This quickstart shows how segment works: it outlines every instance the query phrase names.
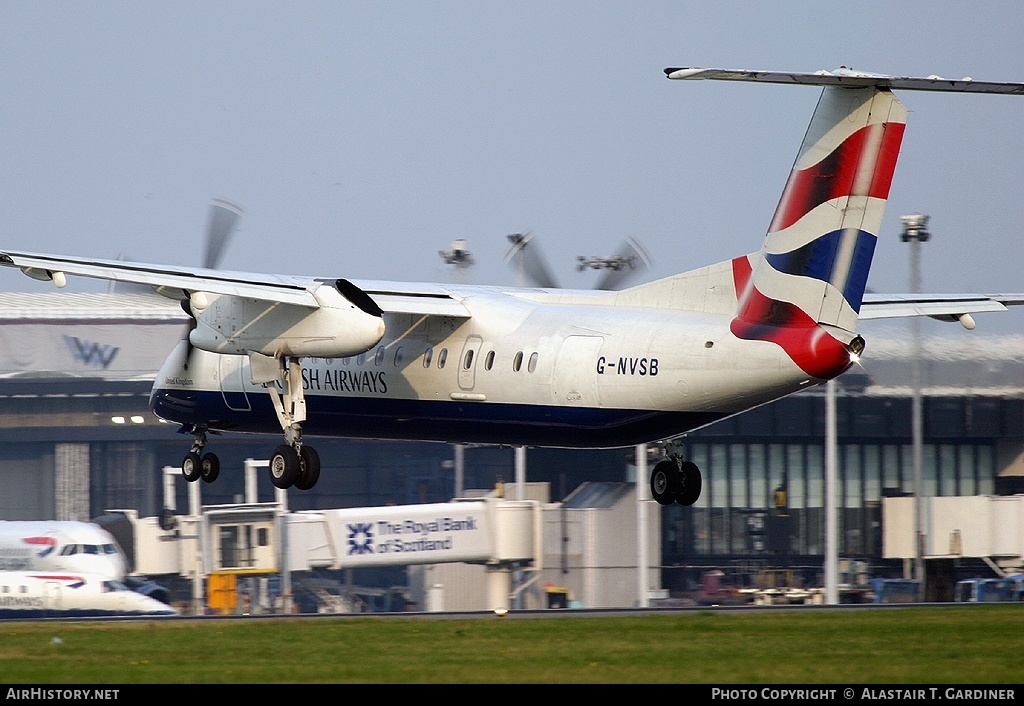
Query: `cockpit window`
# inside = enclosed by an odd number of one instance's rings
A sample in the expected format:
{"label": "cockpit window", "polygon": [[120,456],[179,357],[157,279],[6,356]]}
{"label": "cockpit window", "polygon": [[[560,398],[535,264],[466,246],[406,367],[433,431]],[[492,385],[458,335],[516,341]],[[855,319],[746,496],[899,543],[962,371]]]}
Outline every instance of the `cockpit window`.
{"label": "cockpit window", "polygon": [[70,556],[78,553],[78,545],[72,544],[68,544],[63,547],[60,552],[60,555],[65,556]]}

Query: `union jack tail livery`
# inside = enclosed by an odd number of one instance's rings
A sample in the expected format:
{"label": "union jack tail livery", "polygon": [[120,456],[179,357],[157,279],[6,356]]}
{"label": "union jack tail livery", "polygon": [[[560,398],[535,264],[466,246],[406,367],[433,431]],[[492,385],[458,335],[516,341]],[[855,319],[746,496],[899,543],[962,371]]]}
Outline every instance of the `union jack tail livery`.
{"label": "union jack tail livery", "polygon": [[759,254],[735,259],[732,264],[739,302],[737,314],[730,328],[738,338],[771,341],[781,346],[799,367],[814,377],[825,379],[841,374],[850,364],[850,346],[862,346],[854,332],[906,122],[907,110],[890,91],[874,87],[860,88],[825,87]]}

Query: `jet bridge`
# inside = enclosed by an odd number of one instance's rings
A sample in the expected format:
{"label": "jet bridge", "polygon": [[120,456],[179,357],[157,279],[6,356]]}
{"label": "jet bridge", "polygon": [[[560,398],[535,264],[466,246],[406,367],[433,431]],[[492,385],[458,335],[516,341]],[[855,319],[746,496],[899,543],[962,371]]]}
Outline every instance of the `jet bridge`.
{"label": "jet bridge", "polygon": [[180,469],[165,468],[165,512],[159,517],[141,518],[132,510],[110,511],[125,514],[134,529],[136,572],[142,575],[176,575],[193,578],[193,605],[201,605],[204,580],[219,575],[281,575],[284,596],[290,596],[290,573],[298,571],[459,562],[487,566],[489,600],[495,609],[507,608],[512,589],[512,570],[530,567],[530,582],[540,575],[541,502],[533,500],[509,500],[497,497],[469,498],[442,503],[288,512],[286,491],[277,490],[274,503],[256,503],[255,468],[266,462],[248,460],[246,464],[246,503],[205,506],[199,500],[199,484],[189,484],[190,504],[188,514],[178,514],[173,504],[173,484],[180,481]]}
{"label": "jet bridge", "polygon": [[538,501],[514,501],[488,497],[443,503],[293,512],[287,517],[287,571],[301,571],[315,568],[338,569],[378,566],[455,563],[486,565],[488,602],[491,609],[509,609],[515,570],[529,566],[530,570],[517,582],[524,585],[535,582],[540,575],[541,507]]}
{"label": "jet bridge", "polygon": [[337,569],[376,566],[460,562],[496,565],[532,561],[537,554],[539,504],[534,501],[514,501],[494,498],[460,500],[444,503],[291,512],[287,518],[287,570],[296,571],[317,568]]}

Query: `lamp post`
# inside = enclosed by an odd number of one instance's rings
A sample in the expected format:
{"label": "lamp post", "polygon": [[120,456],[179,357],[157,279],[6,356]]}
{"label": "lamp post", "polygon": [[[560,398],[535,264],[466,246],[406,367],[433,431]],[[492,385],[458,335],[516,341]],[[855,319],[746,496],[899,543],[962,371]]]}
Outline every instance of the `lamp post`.
{"label": "lamp post", "polygon": [[[923,407],[922,402],[920,364],[921,351],[920,318],[915,316],[912,320],[913,332],[913,347],[911,364],[912,380],[912,455],[914,486],[914,578],[918,580],[918,600],[923,601],[925,594],[924,546],[925,542],[923,511],[922,454],[923,438]],[[927,227],[929,216],[922,214],[901,215],[902,228],[901,240],[910,244],[911,249],[910,266],[910,291],[915,294],[921,291],[920,258],[920,245],[931,237]]]}

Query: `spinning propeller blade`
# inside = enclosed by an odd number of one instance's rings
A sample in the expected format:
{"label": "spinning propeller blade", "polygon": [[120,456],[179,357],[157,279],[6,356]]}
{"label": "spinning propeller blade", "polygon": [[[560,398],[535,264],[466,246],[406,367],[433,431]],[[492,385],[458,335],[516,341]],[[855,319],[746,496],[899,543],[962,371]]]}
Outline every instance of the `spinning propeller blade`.
{"label": "spinning propeller blade", "polygon": [[210,204],[206,236],[206,249],[202,267],[209,269],[215,269],[219,267],[222,255],[243,211],[239,206],[222,199],[213,199]]}
{"label": "spinning propeller blade", "polygon": [[[626,281],[646,271],[651,265],[651,259],[641,244],[633,238],[627,238],[614,256],[606,258],[593,257],[589,258],[581,257],[577,270],[594,269],[603,269],[604,274],[595,288],[601,290],[613,290],[620,289]],[[520,234],[513,234],[506,236],[512,245],[504,258],[519,274],[523,281],[533,286],[545,288],[560,288],[535,238],[530,232]]]}
{"label": "spinning propeller blade", "polygon": [[520,234],[511,234],[506,237],[512,244],[505,258],[506,262],[510,263],[523,279],[534,286],[544,288],[558,288],[559,286],[545,260],[533,235],[528,232]]}

